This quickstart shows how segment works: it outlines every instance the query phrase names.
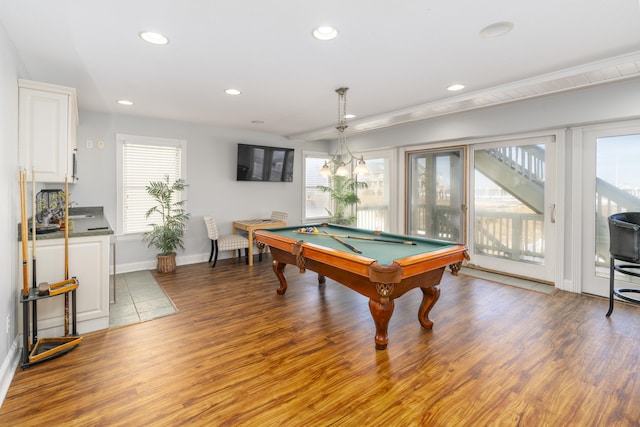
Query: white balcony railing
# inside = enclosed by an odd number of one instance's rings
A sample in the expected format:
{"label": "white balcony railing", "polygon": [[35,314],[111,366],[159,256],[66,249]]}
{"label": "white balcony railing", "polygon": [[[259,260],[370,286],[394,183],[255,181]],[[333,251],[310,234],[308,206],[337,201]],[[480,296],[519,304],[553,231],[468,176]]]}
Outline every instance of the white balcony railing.
{"label": "white balcony railing", "polygon": [[[476,211],[476,221],[474,247],[475,252],[508,259],[540,263],[544,257],[544,220],[543,215],[484,211]],[[459,242],[463,241],[459,228],[460,210],[442,206],[437,206],[433,212],[423,207],[416,207],[412,216],[422,224],[431,224],[430,230],[423,226],[414,227],[417,235],[454,242]],[[389,210],[387,206],[370,206],[357,208],[358,227],[373,230],[385,230],[385,225],[389,224]],[[432,217],[427,221],[427,217]]]}

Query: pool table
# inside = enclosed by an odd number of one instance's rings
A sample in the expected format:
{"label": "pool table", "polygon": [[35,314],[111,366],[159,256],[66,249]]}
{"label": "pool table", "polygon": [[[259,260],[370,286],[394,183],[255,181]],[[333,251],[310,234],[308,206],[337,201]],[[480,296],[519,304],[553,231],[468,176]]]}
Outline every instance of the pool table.
{"label": "pool table", "polygon": [[[419,323],[425,328],[431,329],[433,325],[428,314],[440,296],[439,284],[446,267],[450,266],[452,274],[457,275],[463,260],[468,258],[466,247],[460,244],[361,229],[331,224],[314,224],[302,226],[293,226],[255,231],[255,238],[260,243],[269,246],[273,260],[273,269],[280,283],[277,293],[283,295],[287,288],[287,281],[284,275],[285,265],[296,265],[301,273],[308,269],[317,273],[319,282],[324,284],[326,276],[369,298],[369,306],[376,328],[375,349],[385,350],[388,343],[388,325],[394,309],[394,300],[414,288],[420,287],[423,295],[418,314]],[[305,228],[313,234],[302,232]]]}

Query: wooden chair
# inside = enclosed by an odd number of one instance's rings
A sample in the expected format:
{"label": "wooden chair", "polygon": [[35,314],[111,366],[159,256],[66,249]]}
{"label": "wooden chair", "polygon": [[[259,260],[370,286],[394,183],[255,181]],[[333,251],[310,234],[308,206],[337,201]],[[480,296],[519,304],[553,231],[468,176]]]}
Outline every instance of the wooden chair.
{"label": "wooden chair", "polygon": [[211,240],[211,252],[209,262],[213,259],[212,268],[215,267],[217,260],[219,251],[234,250],[238,250],[238,256],[242,258],[241,249],[245,249],[246,262],[248,265],[248,254],[249,240],[245,237],[240,235],[232,234],[220,236],[214,219],[210,216],[204,216],[204,220],[207,230],[209,239]]}
{"label": "wooden chair", "polygon": [[272,211],[271,218],[272,221],[280,221],[287,222],[288,217],[288,213],[284,212],[274,211]]}
{"label": "wooden chair", "polygon": [[[288,213],[284,212],[276,211],[272,211],[270,220],[275,221],[282,221],[286,223],[288,218]],[[262,256],[265,249],[264,245],[260,245],[256,243],[256,244],[259,250],[259,262],[263,261],[262,260]],[[255,238],[254,236],[254,240],[255,242]]]}

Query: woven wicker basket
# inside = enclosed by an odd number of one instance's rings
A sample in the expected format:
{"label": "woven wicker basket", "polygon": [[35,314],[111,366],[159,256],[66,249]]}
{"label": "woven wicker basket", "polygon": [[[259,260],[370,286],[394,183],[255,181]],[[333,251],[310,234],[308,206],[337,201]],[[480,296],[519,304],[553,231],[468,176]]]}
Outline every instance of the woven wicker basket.
{"label": "woven wicker basket", "polygon": [[158,273],[168,273],[176,271],[176,255],[177,254],[173,253],[168,255],[157,255],[157,269]]}

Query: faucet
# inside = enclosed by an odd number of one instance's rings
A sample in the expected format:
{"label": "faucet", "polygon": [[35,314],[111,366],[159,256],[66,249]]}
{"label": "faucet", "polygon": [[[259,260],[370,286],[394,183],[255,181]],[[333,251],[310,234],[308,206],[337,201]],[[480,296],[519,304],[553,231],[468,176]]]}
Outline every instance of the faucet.
{"label": "faucet", "polygon": [[72,208],[75,204],[77,207],[78,203],[74,201],[70,201],[68,205],[69,208]]}

